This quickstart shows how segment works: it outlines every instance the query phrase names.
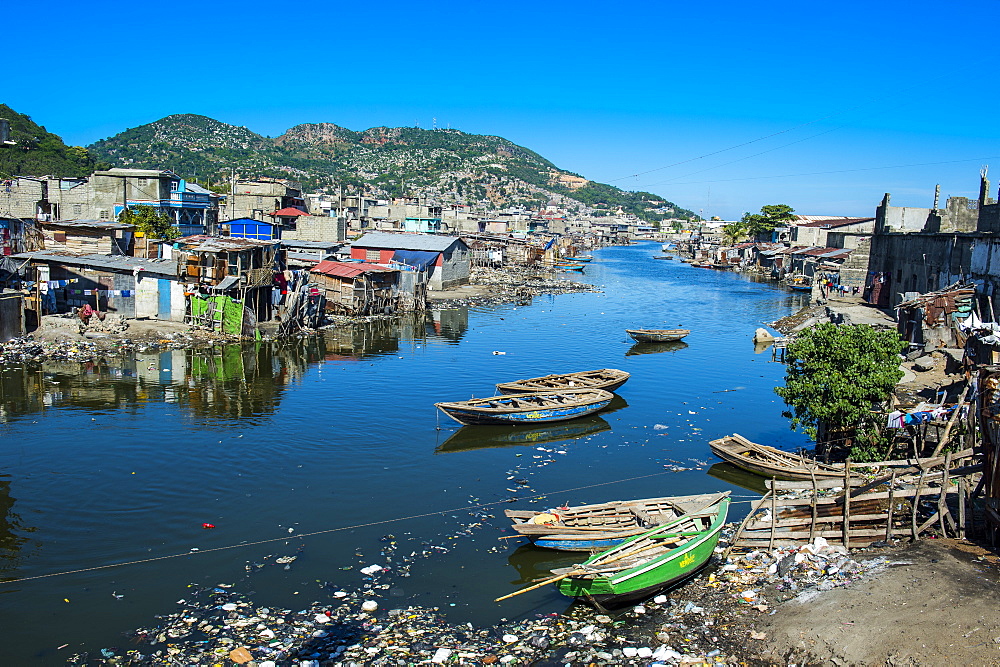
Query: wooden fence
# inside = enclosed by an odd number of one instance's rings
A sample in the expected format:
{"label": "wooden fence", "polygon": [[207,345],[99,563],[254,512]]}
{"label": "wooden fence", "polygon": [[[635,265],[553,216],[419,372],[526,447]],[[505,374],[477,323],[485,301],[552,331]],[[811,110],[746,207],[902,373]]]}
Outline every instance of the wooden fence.
{"label": "wooden fence", "polygon": [[[973,519],[968,476],[981,471],[984,466],[970,463],[974,452],[970,449],[937,457],[873,463],[847,463],[843,479],[792,481],[768,480],[766,495],[753,503],[750,511],[735,533],[730,548],[768,548],[801,545],[822,537],[833,543],[838,542],[849,548],[865,547],[875,542],[901,537],[915,538],[933,527],[942,535],[964,536]],[[863,468],[876,475],[861,476]]]}

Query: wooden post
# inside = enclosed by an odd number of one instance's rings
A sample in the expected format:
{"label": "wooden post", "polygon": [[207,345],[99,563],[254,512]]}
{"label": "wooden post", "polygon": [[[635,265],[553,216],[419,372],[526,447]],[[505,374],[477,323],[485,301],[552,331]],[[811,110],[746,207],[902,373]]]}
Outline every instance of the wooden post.
{"label": "wooden post", "polygon": [[811,506],[811,517],[809,539],[810,543],[814,542],[818,511],[817,504],[817,500],[818,492],[814,468],[810,468],[810,473],[812,485]]}
{"label": "wooden post", "polygon": [[947,510],[947,504],[946,502],[948,489],[950,481],[950,474],[951,452],[947,452],[945,456],[945,461],[943,466],[940,492],[938,500],[938,504],[939,524],[942,536],[947,536],[945,517]]}
{"label": "wooden post", "polygon": [[921,491],[923,486],[927,471],[927,469],[923,468],[912,500],[911,527],[911,539],[915,541],[918,536],[918,530],[917,515]]}
{"label": "wooden post", "polygon": [[890,485],[888,503],[888,508],[886,532],[886,542],[890,542],[892,538],[893,517],[894,509],[895,480],[897,471],[893,470],[891,479],[889,483]]}
{"label": "wooden post", "polygon": [[966,489],[967,491],[965,476],[959,478],[958,483],[958,511],[959,515],[958,520],[958,535],[960,538],[964,538],[966,534],[966,512],[965,503]]}
{"label": "wooden post", "polygon": [[947,444],[950,437],[950,433],[959,416],[966,401],[973,387],[971,379],[967,383],[966,387],[948,422],[944,432],[930,457],[937,457]]}
{"label": "wooden post", "polygon": [[768,549],[772,551],[776,529],[776,525],[778,521],[777,517],[776,496],[774,492],[774,487],[776,482],[776,478],[772,477],[771,509],[771,518],[772,518]]}
{"label": "wooden post", "polygon": [[844,546],[849,549],[850,517],[850,482],[851,458],[847,457],[844,468],[843,523],[842,529]]}

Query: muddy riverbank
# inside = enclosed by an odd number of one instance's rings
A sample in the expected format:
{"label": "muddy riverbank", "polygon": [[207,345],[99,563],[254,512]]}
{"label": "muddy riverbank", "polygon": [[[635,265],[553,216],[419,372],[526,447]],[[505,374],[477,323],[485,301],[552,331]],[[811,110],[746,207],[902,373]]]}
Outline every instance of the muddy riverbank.
{"label": "muddy riverbank", "polygon": [[[45,315],[40,326],[27,336],[0,345],[0,364],[50,360],[75,361],[90,361],[101,357],[136,352],[207,347],[214,345],[237,342],[237,337],[181,323],[157,320],[127,320],[110,313],[104,319],[92,318],[87,325],[72,314]],[[529,304],[536,296],[600,291],[591,285],[564,278],[549,268],[508,267],[501,269],[477,268],[472,270],[470,285],[429,293],[429,308],[442,308],[512,304]],[[346,324],[398,319],[399,315],[375,315],[362,317],[330,316],[327,328],[335,328]],[[274,339],[277,327],[276,323],[263,323],[262,329],[264,339]]]}

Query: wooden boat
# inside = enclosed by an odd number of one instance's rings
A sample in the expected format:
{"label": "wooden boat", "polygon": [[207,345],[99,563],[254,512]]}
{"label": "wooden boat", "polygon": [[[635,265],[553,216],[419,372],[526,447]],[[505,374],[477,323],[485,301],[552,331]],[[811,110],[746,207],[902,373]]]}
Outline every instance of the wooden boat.
{"label": "wooden boat", "polygon": [[600,606],[618,606],[644,599],[662,590],[687,579],[709,561],[718,542],[721,530],[726,520],[730,499],[724,496],[715,504],[698,512],[690,513],[625,541],[620,544],[590,558],[579,566],[553,571],[560,579],[557,585],[560,592],[571,597],[581,598]]}
{"label": "wooden boat", "polygon": [[724,460],[740,468],[766,477],[787,480],[799,480],[843,478],[844,470],[842,465],[821,463],[796,454],[752,442],[737,434],[710,441],[711,451]]}
{"label": "wooden boat", "polygon": [[787,279],[786,284],[790,289],[798,291],[812,291],[812,283],[807,277],[801,276],[796,276]]}
{"label": "wooden boat", "polygon": [[637,342],[648,343],[661,343],[666,342],[679,341],[690,333],[690,330],[682,329],[669,329],[665,330],[645,329],[640,329],[636,330],[626,330],[626,333]]}
{"label": "wooden boat", "polygon": [[551,392],[497,396],[456,402],[439,402],[434,405],[457,422],[467,425],[490,424],[526,424],[560,421],[595,413],[608,405],[614,397],[613,393],[599,389],[566,389]]}
{"label": "wooden boat", "polygon": [[686,514],[699,511],[716,504],[730,492],[654,498],[626,501],[616,501],[540,511],[528,510],[505,510],[505,514],[513,523],[514,530],[531,541],[535,546],[566,551],[591,551],[609,548],[632,536],[641,534],[656,526],[671,522]]}
{"label": "wooden boat", "polygon": [[730,270],[733,265],[726,263],[713,263],[709,266],[716,270]]}
{"label": "wooden boat", "polygon": [[557,263],[554,265],[557,270],[578,271],[582,272],[585,269],[583,264]]}
{"label": "wooden boat", "polygon": [[600,369],[595,370],[561,374],[557,374],[497,384],[496,389],[498,394],[512,394],[544,392],[557,390],[590,388],[614,391],[624,384],[630,377],[630,373],[616,369]]}
{"label": "wooden boat", "polygon": [[654,256],[653,259],[656,260],[672,260],[675,258],[674,257],[670,255],[665,255],[667,256]]}
{"label": "wooden boat", "polygon": [[579,263],[588,263],[595,259],[591,256],[575,256],[573,257],[567,257],[563,258],[568,262]]}

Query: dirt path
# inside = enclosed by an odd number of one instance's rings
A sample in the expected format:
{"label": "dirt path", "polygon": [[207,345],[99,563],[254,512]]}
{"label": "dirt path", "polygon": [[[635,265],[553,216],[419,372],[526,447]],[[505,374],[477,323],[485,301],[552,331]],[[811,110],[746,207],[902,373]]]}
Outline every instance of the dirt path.
{"label": "dirt path", "polygon": [[997,613],[996,591],[999,578],[995,557],[974,546],[952,540],[925,540],[893,552],[889,566],[849,586],[822,593],[812,591],[779,605],[773,615],[760,617],[756,629],[768,635],[760,652],[761,661],[776,664],[923,665],[1000,665],[1000,617]]}

